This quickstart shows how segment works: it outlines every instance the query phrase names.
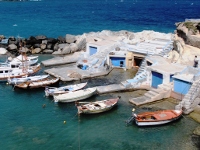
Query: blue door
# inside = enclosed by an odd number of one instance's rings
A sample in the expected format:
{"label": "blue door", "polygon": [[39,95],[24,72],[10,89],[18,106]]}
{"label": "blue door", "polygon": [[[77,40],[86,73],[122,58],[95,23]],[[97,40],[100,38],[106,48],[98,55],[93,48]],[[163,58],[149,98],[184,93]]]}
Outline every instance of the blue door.
{"label": "blue door", "polygon": [[95,47],[89,46],[89,48],[90,56],[96,53],[97,51],[97,47]]}
{"label": "blue door", "polygon": [[191,83],[177,79],[174,79],[174,91],[180,94],[184,94],[183,95],[187,94],[191,87]]}
{"label": "blue door", "polygon": [[110,57],[111,61],[113,66],[118,67],[125,67],[126,63],[125,65],[125,58],[117,57]]}
{"label": "blue door", "polygon": [[163,75],[157,72],[152,71],[152,87],[157,88],[158,86],[159,85],[163,83]]}

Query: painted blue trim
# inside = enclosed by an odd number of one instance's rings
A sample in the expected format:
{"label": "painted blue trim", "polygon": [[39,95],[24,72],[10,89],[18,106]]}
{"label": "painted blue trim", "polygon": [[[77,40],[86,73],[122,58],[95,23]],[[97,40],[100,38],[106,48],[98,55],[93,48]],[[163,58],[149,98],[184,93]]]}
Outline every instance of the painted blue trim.
{"label": "painted blue trim", "polygon": [[152,71],[152,87],[157,88],[158,86],[159,85],[163,83],[163,75],[157,72]]}

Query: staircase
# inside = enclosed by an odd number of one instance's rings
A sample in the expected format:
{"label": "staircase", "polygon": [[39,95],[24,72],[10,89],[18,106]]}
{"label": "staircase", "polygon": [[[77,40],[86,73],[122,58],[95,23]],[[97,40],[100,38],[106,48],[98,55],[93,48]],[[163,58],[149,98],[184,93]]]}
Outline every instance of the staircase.
{"label": "staircase", "polygon": [[200,80],[198,80],[194,82],[193,83],[189,91],[184,97],[182,101],[177,105],[176,106],[175,108],[179,110],[182,109],[183,109],[184,114],[188,114],[194,110],[195,106],[197,106],[200,102],[199,94],[200,92]]}
{"label": "staircase", "polygon": [[144,94],[144,96],[139,97],[130,99],[129,102],[130,102],[136,105],[140,105],[153,102],[158,100],[162,100],[161,99],[170,97],[171,91],[172,87],[173,89],[173,84],[171,83],[167,83],[169,84],[163,84],[159,85],[157,89],[153,88],[152,88],[147,92]]}
{"label": "staircase", "polygon": [[163,56],[167,54],[172,50],[173,46],[173,42],[171,40],[170,42],[167,46],[167,47],[164,48],[163,51],[162,51],[159,53],[158,54],[162,56]]}
{"label": "staircase", "polygon": [[144,57],[139,68],[137,73],[136,74],[133,79],[129,79],[125,81],[121,82],[122,85],[126,87],[129,87],[137,85],[137,84],[142,82],[146,80],[147,75],[146,74],[146,65],[147,67],[146,61],[146,57]]}

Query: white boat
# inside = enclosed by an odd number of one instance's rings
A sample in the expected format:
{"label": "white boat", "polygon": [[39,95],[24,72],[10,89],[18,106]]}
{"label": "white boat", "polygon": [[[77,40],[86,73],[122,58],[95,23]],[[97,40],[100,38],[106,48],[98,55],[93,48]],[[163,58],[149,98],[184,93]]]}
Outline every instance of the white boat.
{"label": "white boat", "polygon": [[16,65],[14,64],[22,64],[23,61],[27,61],[28,65],[33,65],[37,63],[38,61],[38,56],[27,56],[23,54],[22,56],[22,54],[20,55],[15,58],[11,59],[12,58],[8,59],[8,63]]}
{"label": "white boat", "polygon": [[82,83],[73,85],[69,85],[56,88],[57,87],[46,87],[45,90],[45,95],[47,96],[51,96],[61,94],[67,93],[72,91],[76,91],[81,89],[85,87],[87,85],[87,81],[86,83]]}
{"label": "white boat", "polygon": [[8,83],[11,84],[17,84],[29,81],[37,81],[42,80],[50,76],[48,75],[38,75],[36,76],[28,76],[17,78],[8,78]]}
{"label": "white boat", "polygon": [[63,102],[63,103],[76,101],[85,99],[90,97],[95,94],[97,89],[95,88],[87,88],[87,89],[75,91],[74,92],[70,92],[63,94],[56,95],[52,96],[54,97],[54,102]]}
{"label": "white boat", "polygon": [[137,114],[133,114],[133,119],[134,119],[136,124],[139,126],[147,126],[162,125],[176,120],[182,116],[182,110],[158,110],[160,111],[150,112],[145,112]]}
{"label": "white boat", "polygon": [[[80,113],[87,114],[94,114],[103,112],[107,111],[111,109],[115,106],[117,105],[119,98],[114,98],[116,99],[109,99],[100,101],[90,102],[76,102],[78,111],[78,114],[82,114]],[[86,104],[82,105],[78,106],[80,105],[77,105],[83,103],[88,103]]]}
{"label": "white boat", "polygon": [[8,63],[1,63],[0,66],[0,81],[7,81],[9,77],[10,79],[15,78],[16,78],[34,74],[40,70],[40,64],[38,64],[34,66],[28,66],[21,64],[23,65],[18,64],[16,65],[12,65]]}
{"label": "white boat", "polygon": [[15,87],[16,87],[24,89],[31,89],[44,87],[55,84],[59,81],[59,78],[45,78],[45,79],[37,81],[29,81],[18,84],[15,84],[14,88]]}

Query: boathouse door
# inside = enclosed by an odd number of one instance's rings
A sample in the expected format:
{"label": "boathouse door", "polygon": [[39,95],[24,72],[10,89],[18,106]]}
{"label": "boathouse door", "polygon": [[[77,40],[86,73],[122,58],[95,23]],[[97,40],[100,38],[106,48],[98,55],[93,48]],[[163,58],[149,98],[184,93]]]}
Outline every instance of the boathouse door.
{"label": "boathouse door", "polygon": [[174,92],[181,94],[186,95],[190,89],[192,85],[191,83],[181,80],[177,79],[174,78],[174,90],[173,88]]}
{"label": "boathouse door", "polygon": [[163,83],[163,75],[157,72],[152,71],[152,87],[157,88],[158,86],[159,85]]}
{"label": "boathouse door", "polygon": [[110,57],[110,59],[112,63],[113,66],[118,67],[125,67],[126,64],[124,63],[126,63],[125,58],[119,57]]}
{"label": "boathouse door", "polygon": [[89,50],[90,56],[96,53],[97,51],[97,47],[95,47],[89,46]]}

